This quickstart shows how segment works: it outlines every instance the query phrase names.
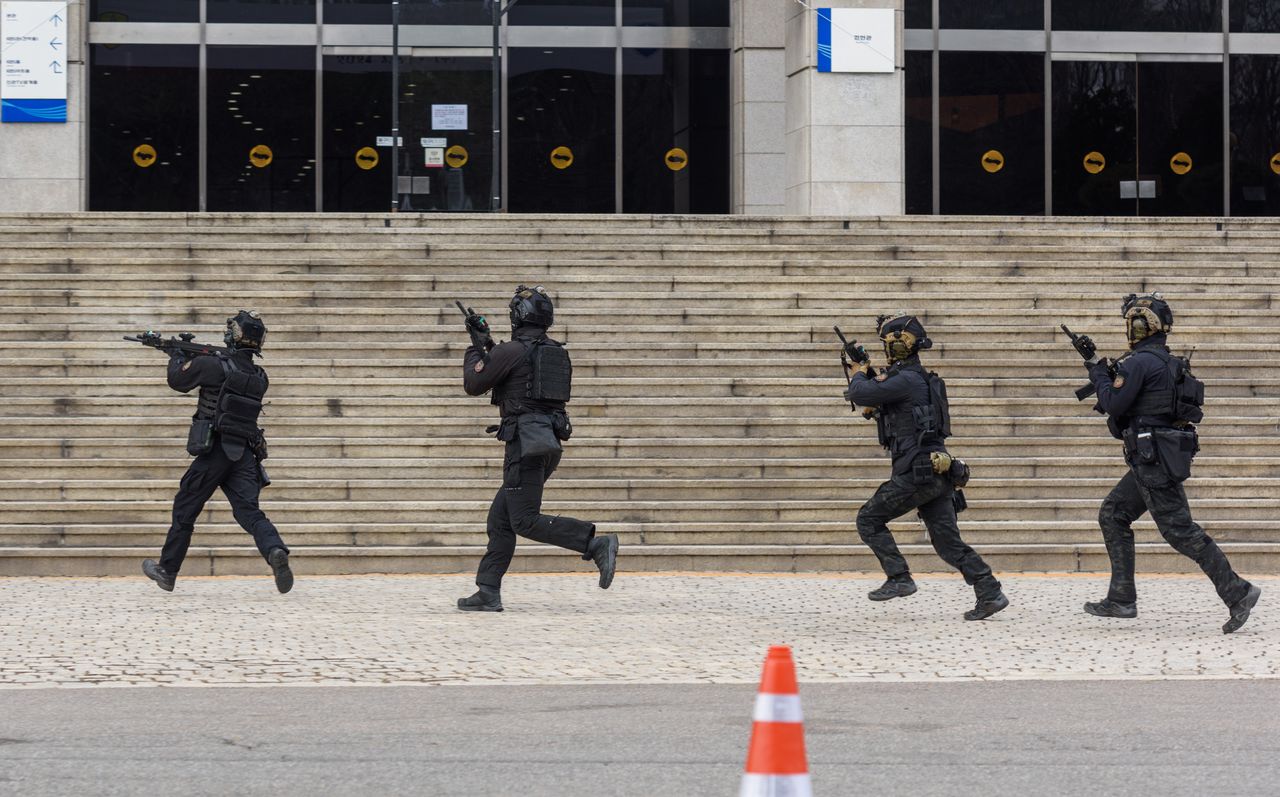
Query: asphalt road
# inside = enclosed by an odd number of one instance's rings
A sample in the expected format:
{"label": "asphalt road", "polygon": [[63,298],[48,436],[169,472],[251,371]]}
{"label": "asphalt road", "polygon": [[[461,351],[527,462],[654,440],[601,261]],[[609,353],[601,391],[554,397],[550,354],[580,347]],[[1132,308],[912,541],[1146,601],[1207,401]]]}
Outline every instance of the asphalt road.
{"label": "asphalt road", "polygon": [[[745,754],[754,687],[719,685],[635,685],[627,686],[487,686],[25,689],[0,691],[0,794],[45,795],[153,794],[392,795],[735,795]],[[1136,795],[1275,794],[1280,786],[1280,680],[1232,681],[1051,681],[990,683],[802,685],[810,763],[816,795],[976,795],[1131,794]]]}

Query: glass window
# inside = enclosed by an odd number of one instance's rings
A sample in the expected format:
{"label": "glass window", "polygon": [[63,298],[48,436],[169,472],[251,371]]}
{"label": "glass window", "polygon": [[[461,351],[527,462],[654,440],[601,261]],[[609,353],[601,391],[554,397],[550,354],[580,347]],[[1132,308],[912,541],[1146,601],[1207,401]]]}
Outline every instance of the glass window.
{"label": "glass window", "polygon": [[520,0],[508,13],[509,25],[556,26],[616,26],[616,8],[614,0]]}
{"label": "glass window", "polygon": [[1069,2],[1054,2],[1052,8],[1053,28],[1060,30],[1110,31],[1197,32],[1218,32],[1222,30],[1221,0],[1132,0],[1126,3],[1113,0],[1069,0]]}
{"label": "glass window", "polygon": [[207,206],[210,211],[311,211],[315,209],[315,49],[310,47],[263,47],[209,46],[207,52]]}
{"label": "glass window", "polygon": [[198,211],[199,185],[199,48],[195,46],[143,45],[91,45],[90,50],[90,112],[89,209],[104,211]]}
{"label": "glass window", "polygon": [[511,48],[508,63],[508,208],[515,212],[615,212],[615,50],[591,48]]}
{"label": "glass window", "polygon": [[207,0],[207,21],[213,23],[256,23],[260,24],[281,23],[316,23],[315,0]]}
{"label": "glass window", "polygon": [[1044,54],[1034,53],[941,52],[940,57],[940,170],[941,212],[947,214],[1041,215],[1044,211]]}
{"label": "glass window", "polygon": [[90,7],[92,21],[101,22],[199,22],[199,0],[93,0]]}
{"label": "glass window", "polygon": [[623,25],[634,26],[684,27],[728,27],[730,23],[729,0],[623,0]]}
{"label": "glass window", "polygon": [[1040,29],[1044,28],[1043,0],[939,0],[940,27],[954,29]]}
{"label": "glass window", "polygon": [[915,29],[932,29],[932,0],[906,0],[905,13],[905,27]]}
{"label": "glass window", "polygon": [[1230,0],[1230,31],[1235,32],[1280,32],[1280,3],[1275,0]]}
{"label": "glass window", "polygon": [[906,213],[911,214],[931,214],[933,209],[932,150],[932,51],[907,51],[905,66],[905,173]]}
{"label": "glass window", "polygon": [[623,49],[623,213],[728,213],[729,207],[729,52],[720,50]]}
{"label": "glass window", "polygon": [[[400,7],[402,24],[491,25],[491,0],[402,0]],[[324,23],[329,24],[347,24],[390,25],[392,21],[391,4],[388,0],[323,0]]]}
{"label": "glass window", "polygon": [[[408,179],[408,192],[399,196],[402,211],[453,210],[488,210],[492,175],[491,60],[486,58],[401,57],[401,138],[399,177]],[[326,56],[324,60],[324,207],[325,211],[380,212],[391,209],[392,148],[377,146],[377,136],[390,134],[391,56]],[[432,165],[428,166],[422,138],[444,139],[444,147],[432,146]],[[465,124],[465,129],[435,129],[436,122],[454,127]],[[450,106],[452,122],[446,123],[442,106]]]}
{"label": "glass window", "polygon": [[1242,55],[1231,57],[1230,143],[1231,151],[1231,214],[1241,216],[1280,215],[1280,57],[1268,55]]}

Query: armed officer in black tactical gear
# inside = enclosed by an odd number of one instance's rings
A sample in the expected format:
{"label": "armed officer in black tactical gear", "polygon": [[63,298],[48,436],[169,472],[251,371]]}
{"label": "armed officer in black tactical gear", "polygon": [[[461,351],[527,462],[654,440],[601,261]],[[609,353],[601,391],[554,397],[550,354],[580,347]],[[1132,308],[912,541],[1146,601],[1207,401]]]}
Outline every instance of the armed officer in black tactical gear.
{"label": "armed officer in black tactical gear", "polygon": [[1142,295],[1130,294],[1121,304],[1131,351],[1114,362],[1098,357],[1093,343],[1085,336],[1073,341],[1086,362],[1097,397],[1097,410],[1108,415],[1108,427],[1115,438],[1123,441],[1128,471],[1104,501],[1098,517],[1113,571],[1108,594],[1104,601],[1085,603],[1085,612],[1101,617],[1136,618],[1134,539],[1131,524],[1149,510],[1163,538],[1177,551],[1194,560],[1208,576],[1231,614],[1222,631],[1230,634],[1244,625],[1260,595],[1260,589],[1236,575],[1223,551],[1192,518],[1182,482],[1189,477],[1192,459],[1199,448],[1195,424],[1201,422],[1204,385],[1190,373],[1189,361],[1171,354],[1166,342],[1174,321],[1171,309],[1160,293]]}
{"label": "armed officer in black tactical gear", "polygon": [[513,340],[495,346],[486,320],[472,311],[463,309],[472,342],[464,361],[464,389],[468,395],[479,396],[492,389],[492,403],[500,408],[501,424],[490,428],[505,445],[503,483],[493,501],[487,519],[488,547],[476,574],[477,593],[457,601],[459,609],[467,611],[503,611],[500,588],[515,551],[517,535],[575,551],[598,566],[600,588],[608,589],[614,577],[619,541],[615,534],[597,535],[595,525],[573,518],[540,514],[544,486],[562,459],[561,441],[569,440],[572,430],[565,407],[570,398],[572,369],[568,353],[560,343],[546,336],[554,320],[554,305],[542,286],[531,288],[519,285],[509,305]]}
{"label": "armed officer in black tactical gear", "polygon": [[964,613],[965,620],[982,620],[1009,606],[1000,584],[982,558],[961,539],[956,513],[964,508],[962,493],[957,489],[968,482],[968,467],[960,460],[952,460],[943,442],[950,434],[949,408],[943,379],[922,367],[918,352],[933,346],[918,318],[902,313],[878,317],[878,331],[890,367],[876,375],[865,349],[851,342],[844,349],[857,366],[844,397],[877,422],[880,443],[891,453],[892,476],[857,513],[857,526],[860,537],[875,553],[888,579],[867,597],[876,602],[913,595],[918,589],[886,524],[915,509],[928,527],[930,541],[941,558],[962,573],[965,581],[974,588],[977,599],[975,608]]}
{"label": "armed officer in black tactical gear", "polygon": [[261,351],[267,330],[258,313],[243,310],[228,320],[224,338],[228,352],[187,358],[174,351],[168,366],[168,385],[183,394],[199,387],[199,399],[188,441],[188,452],[196,457],[183,478],[173,506],[172,522],[159,562],[147,558],[142,571],[165,591],[173,590],[193,533],[195,521],[213,492],[220,488],[229,500],[236,522],[253,536],[256,546],[273,571],[276,586],[281,593],[289,592],[295,581],[289,565],[289,552],[274,526],[259,507],[259,495],[267,477],[260,461],[266,457],[266,443],[257,424],[268,382],[265,370],[252,361]]}

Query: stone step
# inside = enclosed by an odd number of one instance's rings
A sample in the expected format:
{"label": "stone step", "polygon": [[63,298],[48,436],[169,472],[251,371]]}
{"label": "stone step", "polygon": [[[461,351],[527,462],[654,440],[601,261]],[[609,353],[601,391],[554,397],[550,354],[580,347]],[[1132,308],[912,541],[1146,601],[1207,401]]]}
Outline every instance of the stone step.
{"label": "stone step", "polygon": [[[835,407],[842,401],[840,377],[820,379],[798,377],[778,378],[745,376],[713,378],[647,377],[586,377],[573,379],[575,392],[609,398],[632,397],[652,392],[669,398],[726,397],[774,398],[831,396]],[[327,399],[341,399],[354,392],[364,396],[454,398],[460,391],[460,379],[379,377],[350,379],[345,382],[316,378],[272,379],[270,397],[303,395]],[[162,382],[152,377],[89,378],[37,377],[20,378],[0,377],[0,397],[45,397],[51,399],[88,396],[112,396],[130,400],[150,399],[168,390]],[[1070,394],[1087,380],[1067,378],[946,378],[948,395],[956,398],[1011,397],[1055,398]],[[1214,397],[1269,398],[1280,396],[1280,376],[1273,373],[1270,377],[1214,379],[1212,387]]]}
{"label": "stone step", "polygon": [[[609,533],[617,533],[624,546],[679,545],[855,545],[859,542],[851,520],[806,522],[676,523],[627,521],[608,524]],[[459,546],[484,546],[487,537],[483,523],[313,523],[293,524],[281,532],[290,546],[350,545],[363,547],[408,546],[432,547]],[[158,524],[88,524],[70,525],[0,524],[0,547],[35,545],[71,551],[88,547],[155,546],[164,541],[166,526]],[[1102,539],[1096,521],[1010,522],[973,520],[966,515],[960,519],[965,540],[974,545],[1068,545],[1097,543]],[[1268,523],[1226,520],[1206,520],[1202,526],[1219,543],[1273,543],[1278,528]],[[241,528],[227,523],[199,523],[195,538],[198,545],[234,547],[251,543]],[[927,533],[917,520],[890,523],[896,541],[904,545],[928,545]],[[1154,523],[1143,519],[1134,524],[1135,540],[1140,543],[1164,543]]]}
{"label": "stone step", "polygon": [[[574,382],[589,378],[663,378],[683,373],[697,379],[772,378],[790,377],[809,380],[833,380],[841,392],[839,365],[833,356],[775,360],[724,358],[702,360],[646,358],[602,359],[573,356]],[[269,363],[272,384],[283,384],[290,380],[328,378],[346,384],[358,379],[373,379],[392,374],[397,378],[458,380],[461,370],[461,359],[425,358],[412,360],[287,360]],[[143,351],[101,361],[0,357],[0,379],[35,378],[65,379],[69,380],[114,378],[163,380],[168,360]],[[980,379],[998,371],[1002,379],[1068,379],[1083,385],[1089,376],[1070,348],[1053,360],[1008,358],[994,368],[990,360],[957,358],[927,365],[945,372],[945,380]],[[1280,369],[1280,353],[1247,360],[1223,360],[1201,357],[1194,370],[1197,376],[1211,385],[1218,380],[1254,380],[1274,376]],[[0,347],[0,355],[8,353]]]}
{"label": "stone step", "polygon": [[[762,260],[745,253],[719,257],[666,255],[662,258],[633,257],[623,261],[606,261],[607,271],[602,269],[600,259],[584,259],[581,252],[549,258],[509,255],[495,258],[485,254],[459,258],[432,258],[426,271],[421,263],[407,265],[354,252],[341,259],[274,252],[268,257],[249,255],[230,263],[226,257],[162,256],[143,258],[124,253],[108,257],[99,252],[85,255],[0,248],[0,273],[84,274],[104,279],[120,272],[184,282],[201,271],[249,283],[248,266],[254,275],[383,276],[406,273],[441,274],[447,281],[471,273],[480,281],[507,284],[523,281],[548,282],[551,287],[574,280],[608,285],[609,279],[641,280],[652,286],[723,284],[804,278],[820,281],[945,279],[951,277],[1007,282],[1076,284],[1081,274],[1100,274],[1129,282],[1118,286],[1118,295],[1172,278],[1203,286],[1208,279],[1237,282],[1242,274],[1273,278],[1280,267],[1278,259],[1226,253],[1217,258],[1207,253],[1194,262],[1178,263],[1133,252],[1117,252],[1113,259],[1078,259],[1065,255],[1052,259],[1007,261],[993,254],[971,255],[959,263],[948,252],[918,253],[912,260],[858,258],[851,253],[837,262],[808,258],[801,254],[782,260]],[[508,288],[496,287],[497,294]]]}
{"label": "stone step", "polygon": [[[786,438],[843,440],[859,429],[869,431],[872,425],[845,415],[826,418],[770,418],[736,417],[701,418],[649,417],[631,418],[617,415],[607,417],[575,416],[573,442],[638,438]],[[430,418],[408,415],[397,418],[304,418],[273,412],[268,420],[271,441],[298,437],[335,437],[344,435],[390,438],[471,438],[492,420],[486,407],[464,415]],[[185,445],[190,407],[186,415],[158,415],[137,416],[123,407],[116,417],[69,418],[47,417],[0,417],[0,439],[54,439],[111,438],[128,440],[149,439],[170,441],[179,449]],[[1018,436],[1045,437],[1097,436],[1101,419],[1097,415],[1054,418],[1022,418],[958,415],[951,420],[954,434],[960,437],[1000,437],[1016,449]],[[1280,430],[1279,419],[1262,417],[1229,417],[1216,414],[1200,429],[1207,442],[1270,435]]]}
{"label": "stone step", "polygon": [[[774,397],[674,397],[636,396],[574,398],[569,407],[575,422],[589,418],[804,418],[837,419],[854,424],[855,436],[863,420],[852,414],[838,392],[843,389],[836,380],[834,390],[827,388],[810,396]],[[456,395],[451,397],[400,397],[354,396],[330,397],[277,395],[275,391],[268,394],[265,424],[271,426],[276,419],[341,418],[434,418],[472,419],[481,428],[493,422],[496,414],[486,400]],[[99,396],[7,397],[0,405],[0,417],[135,417],[145,407],[159,425],[174,417],[184,426],[193,411],[192,397],[165,391],[160,376],[154,396],[148,396],[145,404]],[[1057,395],[1041,397],[951,397],[956,423],[970,423],[986,417],[1012,420],[1082,422],[1091,429],[1102,429],[1102,418],[1088,411],[1092,404],[1077,402],[1072,393],[1076,386]],[[1205,399],[1209,418],[1204,426],[1210,431],[1219,420],[1273,417],[1274,398],[1214,395]]]}
{"label": "stone step", "polygon": [[[828,478],[882,480],[888,477],[888,462],[881,452],[862,457],[848,451],[837,457],[787,457],[779,456],[720,458],[588,457],[572,451],[556,471],[556,482],[587,478],[751,479],[764,478]],[[429,458],[425,457],[340,459],[311,455],[311,450],[299,449],[293,457],[274,449],[266,466],[279,482],[295,479],[329,479],[476,478],[495,482],[502,477],[502,449],[495,445],[486,456]],[[175,485],[190,461],[169,447],[161,455],[145,458],[134,455],[96,458],[0,458],[0,479],[27,479],[37,475],[69,481],[118,477],[134,480],[167,479]],[[1066,460],[1050,451],[1041,456],[964,456],[979,480],[1054,478],[1097,478],[1113,484],[1127,471],[1118,450],[1103,456],[1078,455]],[[1195,460],[1195,473],[1188,490],[1205,480],[1221,482],[1233,478],[1276,478],[1279,474],[1273,456],[1214,455],[1202,452]]]}
{"label": "stone step", "polygon": [[[805,438],[631,438],[608,437],[576,439],[567,445],[568,456],[627,459],[634,457],[680,460],[695,458],[755,459],[783,456],[790,458],[852,456],[872,457],[881,451],[873,436],[866,435],[839,441]],[[270,438],[271,453],[284,457],[332,458],[358,460],[371,457],[486,458],[496,454],[493,439],[478,435],[470,438],[316,437]],[[64,458],[159,457],[179,455],[178,438],[122,440],[118,438],[0,439],[0,459]],[[1019,437],[1017,447],[1001,437],[954,437],[948,440],[949,451],[966,460],[1021,452],[1071,458],[1100,450],[1120,456],[1120,444],[1102,433],[1092,437]],[[1239,438],[1208,438],[1201,441],[1203,453],[1213,456],[1264,456],[1277,451],[1273,439]]]}
{"label": "stone step", "polygon": [[[293,292],[312,291],[349,295],[404,291],[413,295],[455,297],[471,304],[505,301],[512,287],[512,273],[480,273],[461,268],[445,272],[418,273],[415,268],[365,273],[353,267],[327,272],[298,271],[278,261],[270,265],[273,284]],[[598,271],[578,273],[566,269],[548,287],[559,298],[581,302],[583,293],[613,291],[627,296],[719,293],[727,285],[743,281],[736,273],[694,270],[671,274],[660,282],[647,275],[603,274]],[[933,292],[952,290],[971,294],[994,293],[990,276],[972,271],[973,264],[911,264],[906,273],[892,263],[845,264],[858,270],[858,283],[864,291]],[[6,269],[4,284],[8,290],[63,290],[80,296],[83,291],[154,292],[158,265],[139,270],[123,261],[101,265],[110,280],[97,273],[59,271],[54,279],[46,269],[26,273]],[[776,300],[788,297],[819,297],[830,293],[832,275],[787,275],[757,275],[751,278],[752,296],[737,297],[746,300]],[[169,267],[182,272],[181,289],[190,293],[224,292],[233,286],[259,290],[262,283],[249,274],[205,273],[184,260]],[[1215,289],[1242,294],[1266,294],[1280,289],[1280,266],[1258,269],[1251,275],[1238,268],[1215,279]],[[1216,294],[1205,289],[1203,275],[1188,268],[1183,273],[1161,272],[1156,281],[1170,297],[1184,301],[1217,300]],[[1004,275],[1003,283],[1022,292],[1041,292],[1052,299],[1057,279],[1066,275],[1067,269],[1049,266]],[[1094,299],[1110,290],[1118,296],[1134,290],[1135,269],[1111,263],[1106,272],[1089,275]],[[1144,278],[1147,265],[1140,265],[1139,276]]]}
{"label": "stone step", "polygon": [[[720,318],[728,311],[740,316],[746,308],[759,318],[799,316],[798,311],[848,312],[847,304],[832,297],[829,289],[779,291],[777,295],[755,290],[747,296],[711,290],[628,292],[623,300],[615,289],[605,292],[588,289],[567,290],[552,286],[557,315],[571,321],[607,312],[615,319],[639,312],[642,318],[686,320],[690,316]],[[507,296],[469,291],[447,294],[428,286],[414,290],[405,284],[396,290],[295,289],[251,283],[201,290],[201,298],[210,307],[231,305],[270,306],[273,316],[287,316],[296,310],[340,309],[349,312],[412,308],[420,314],[428,311],[444,321],[457,321],[456,299],[468,305],[504,307]],[[1066,312],[1095,316],[1101,311],[1096,290],[1088,292],[1047,291],[1043,285],[964,290],[959,286],[929,290],[917,285],[897,289],[860,282],[860,290],[875,298],[877,306],[946,307],[946,314],[977,312],[997,319],[1014,310],[1036,310],[1043,314]],[[153,286],[148,289],[52,286],[34,289],[0,288],[0,306],[82,309],[126,307],[135,314],[152,308],[164,314],[192,293],[188,285],[164,290]],[[1257,290],[1193,296],[1194,307],[1179,307],[1179,318],[1185,313],[1190,319],[1221,316],[1223,311],[1272,310],[1276,291]]]}
{"label": "stone step", "polygon": [[[746,572],[800,572],[823,571],[879,572],[876,560],[863,545],[646,545],[628,547],[621,562],[621,572],[690,571]],[[388,573],[473,573],[484,548],[477,546],[364,546],[337,545],[294,548],[291,564],[298,576]],[[155,556],[155,545],[139,546],[68,548],[14,547],[0,549],[0,576],[41,574],[59,576],[140,576],[140,560]],[[996,571],[1106,572],[1109,564],[1102,543],[986,545],[977,550]],[[191,547],[181,575],[269,575],[269,570],[251,545],[213,548],[199,545]],[[518,547],[512,572],[591,572],[591,564],[557,549],[531,544]],[[1222,546],[1236,568],[1245,573],[1272,573],[1280,571],[1280,543],[1227,543]],[[1137,559],[1141,572],[1198,573],[1195,564],[1163,543],[1147,543],[1137,546]],[[902,546],[912,570],[919,573],[951,572],[927,545]]]}
{"label": "stone step", "polygon": [[[551,493],[543,509],[546,513],[581,517],[600,524],[623,521],[662,520],[669,522],[741,522],[758,521],[803,522],[820,520],[848,522],[855,501],[845,500],[632,500],[616,505],[563,499]],[[422,496],[414,500],[389,501],[289,501],[272,499],[265,504],[274,522],[282,526],[298,523],[332,522],[363,523],[420,521],[468,523],[486,515],[491,500],[446,500],[451,491],[437,496]],[[173,501],[123,499],[108,501],[0,501],[0,523],[144,523],[168,525]],[[1069,499],[989,499],[971,501],[965,518],[977,521],[1044,521],[1063,520],[1096,521],[1102,495]],[[1233,499],[1197,498],[1194,515],[1199,519],[1222,519],[1272,521],[1280,508],[1280,498],[1255,498],[1247,502]],[[222,501],[210,501],[202,516],[207,522],[232,522],[230,507]]]}
{"label": "stone step", "polygon": [[[783,479],[643,478],[610,478],[581,473],[582,477],[557,479],[550,491],[559,499],[586,502],[733,500],[828,500],[858,503],[873,494],[885,476],[855,478],[815,477]],[[271,501],[399,501],[411,497],[447,496],[464,501],[490,501],[498,485],[497,479],[453,477],[441,472],[436,478],[368,478],[354,475],[341,479],[279,479],[267,494]],[[177,485],[175,479],[93,479],[73,480],[34,478],[0,481],[0,501],[108,501],[123,498],[152,501],[171,501]],[[1118,481],[1114,476],[1087,476],[1073,472],[1071,477],[1015,478],[994,478],[984,470],[964,490],[972,504],[1001,499],[1078,499],[1096,495],[1098,503]],[[1279,476],[1268,478],[1235,478],[1223,483],[1201,478],[1188,483],[1188,491],[1196,503],[1208,498],[1250,500],[1258,496],[1278,494]]]}

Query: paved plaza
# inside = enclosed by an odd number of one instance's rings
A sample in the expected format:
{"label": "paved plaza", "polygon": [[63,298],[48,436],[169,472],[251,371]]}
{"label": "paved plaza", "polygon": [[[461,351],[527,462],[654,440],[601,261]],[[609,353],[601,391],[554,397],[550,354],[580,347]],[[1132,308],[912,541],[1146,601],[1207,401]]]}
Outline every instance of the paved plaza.
{"label": "paved plaza", "polygon": [[504,588],[504,614],[458,613],[452,602],[473,588],[466,576],[381,576],[300,578],[292,594],[278,595],[270,578],[180,578],[176,593],[163,593],[145,579],[0,579],[0,687],[460,684],[749,684],[757,682],[765,649],[772,644],[793,645],[802,683],[915,682],[1028,679],[1099,679],[1274,678],[1280,673],[1280,591],[1280,578],[1258,578],[1264,595],[1248,625],[1234,636],[1220,634],[1227,614],[1204,577],[1140,577],[1138,618],[1127,622],[1085,616],[1080,605],[1105,593],[1103,577],[1018,575],[1004,579],[1012,607],[987,622],[963,622],[959,615],[972,604],[972,593],[957,576],[920,577],[920,592],[909,598],[873,605],[864,596],[879,580],[868,576],[621,575],[611,590],[600,591],[590,576],[512,575]]}

